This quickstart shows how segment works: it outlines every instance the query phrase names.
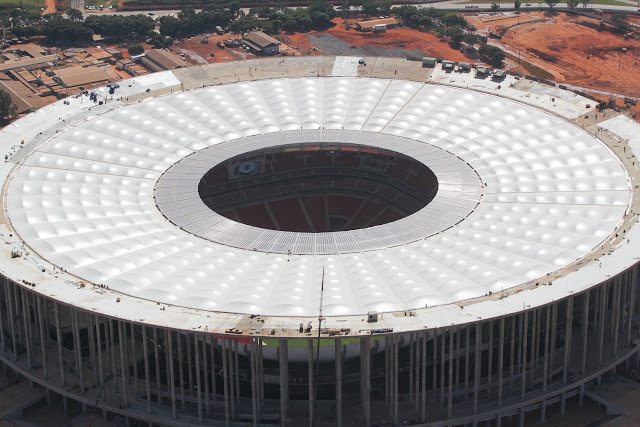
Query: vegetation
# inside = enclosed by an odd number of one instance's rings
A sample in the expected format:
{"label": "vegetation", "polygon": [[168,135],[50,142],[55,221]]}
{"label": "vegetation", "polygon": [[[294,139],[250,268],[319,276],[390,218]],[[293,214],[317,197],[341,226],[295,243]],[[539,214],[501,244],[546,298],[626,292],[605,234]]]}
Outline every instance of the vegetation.
{"label": "vegetation", "polygon": [[0,89],[0,121],[3,121],[7,119],[11,119],[17,117],[16,106],[12,101],[10,95],[6,92]]}
{"label": "vegetation", "polygon": [[398,16],[406,26],[413,28],[425,27],[432,26],[449,28],[458,27],[465,29],[470,29],[469,25],[462,15],[453,12],[449,12],[434,8],[421,8],[419,9],[414,6],[406,5],[391,9],[391,12]]}
{"label": "vegetation", "polygon": [[479,48],[478,52],[483,58],[486,62],[497,67],[501,66],[504,59],[505,59],[505,55],[503,51],[499,48],[495,46],[488,45],[484,45]]}
{"label": "vegetation", "polygon": [[520,8],[522,4],[520,0],[515,0],[514,3],[514,7],[517,13],[518,11],[519,13]]}
{"label": "vegetation", "polygon": [[491,4],[491,9],[492,11],[496,11],[500,9],[501,5],[495,2]]}
{"label": "vegetation", "polygon": [[527,70],[530,75],[538,78],[550,80],[554,80],[555,76],[549,72],[543,69],[528,62],[521,60],[520,65]]}
{"label": "vegetation", "polygon": [[129,55],[138,55],[143,53],[144,51],[144,47],[140,44],[131,44],[127,47]]}
{"label": "vegetation", "polygon": [[612,21],[619,24],[624,22],[628,20],[628,15],[624,13],[622,13],[616,12],[618,13],[613,13],[611,16],[611,21]]}
{"label": "vegetation", "polygon": [[566,5],[567,3],[568,8],[572,10],[576,8],[580,2],[580,0],[566,0]]}
{"label": "vegetation", "polygon": [[185,8],[179,13],[177,17],[168,16],[160,18],[160,34],[173,37],[182,36],[188,36],[212,31],[216,26],[227,27],[233,18],[233,13],[229,10],[225,10],[216,6],[206,6],[199,14],[192,8]]}
{"label": "vegetation", "polygon": [[558,3],[558,0],[544,0],[544,1],[549,7],[552,10],[554,6]]}

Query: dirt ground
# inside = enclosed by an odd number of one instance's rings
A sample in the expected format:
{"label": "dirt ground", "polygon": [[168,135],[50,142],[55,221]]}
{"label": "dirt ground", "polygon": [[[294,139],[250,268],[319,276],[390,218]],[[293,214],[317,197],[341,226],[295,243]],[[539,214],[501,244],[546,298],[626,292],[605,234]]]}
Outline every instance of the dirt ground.
{"label": "dirt ground", "polygon": [[[177,40],[170,50],[177,54],[184,54],[185,60],[195,65],[251,59],[256,59],[255,55],[241,48],[221,48],[217,46],[217,42],[235,38],[242,38],[238,35],[224,34],[225,35],[209,34]],[[203,37],[207,39],[209,43],[201,43]]]}
{"label": "dirt ground", "polygon": [[[501,47],[515,59],[520,58],[551,73],[556,81],[592,88],[596,91],[611,92],[640,98],[640,40],[636,38],[625,39],[623,35],[618,35],[608,31],[599,31],[589,26],[598,26],[600,21],[580,16],[569,16],[565,14],[549,15],[541,12],[521,13],[519,25],[516,14],[496,21],[480,15],[467,18],[480,32],[497,31],[505,31],[501,40],[492,40],[493,43]],[[529,75],[526,69],[520,67],[519,71]]]}
{"label": "dirt ground", "polygon": [[[406,28],[398,28],[390,29],[383,33],[365,33],[346,28],[345,20],[341,18],[336,18],[332,21],[338,24],[323,33],[332,35],[354,46],[370,45],[384,48],[391,47],[406,49],[420,49],[429,56],[446,58],[457,61],[470,61],[463,53],[456,49],[451,48],[447,42],[439,40],[435,35],[430,33]],[[313,51],[309,41],[309,35],[318,32],[312,31],[308,33],[297,33],[293,35],[283,35],[283,40],[301,54],[322,55],[321,51]],[[348,20],[349,24],[360,20]]]}

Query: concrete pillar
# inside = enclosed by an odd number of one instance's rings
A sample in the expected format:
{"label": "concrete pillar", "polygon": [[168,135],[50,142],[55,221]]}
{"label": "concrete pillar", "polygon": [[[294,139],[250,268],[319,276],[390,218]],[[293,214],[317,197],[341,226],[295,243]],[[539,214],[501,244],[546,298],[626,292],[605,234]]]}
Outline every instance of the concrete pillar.
{"label": "concrete pillar", "polygon": [[197,334],[194,334],[194,344],[195,366],[195,370],[196,382],[197,392],[196,390],[197,399],[198,422],[202,424],[203,418],[202,393],[202,388],[200,370],[200,359],[199,338]]}
{"label": "concrete pillar", "polygon": [[[620,329],[620,300],[621,288],[622,286],[620,277],[618,277],[615,282],[614,294],[613,311],[614,320],[613,331],[614,336],[613,347],[612,346],[614,356],[618,353],[618,340]],[[615,365],[612,371],[615,372]]]}
{"label": "concrete pillar", "polygon": [[493,337],[494,333],[493,328],[493,319],[489,323],[488,361],[487,385],[487,396],[489,399],[491,398],[492,384],[493,358],[493,346],[494,348]]}
{"label": "concrete pillar", "polygon": [[385,383],[385,404],[390,407],[391,404],[390,395],[390,349],[391,345],[390,344],[391,338],[388,334],[384,339],[385,345],[385,369],[384,373]]}
{"label": "concrete pillar", "polygon": [[342,350],[341,339],[336,337],[335,340],[335,364],[336,382],[335,386],[336,400],[336,419],[337,421],[336,426],[341,427],[342,425]]}
{"label": "concrete pillar", "polygon": [[280,402],[281,424],[284,427],[286,424],[287,415],[286,394],[286,387],[285,383],[286,379],[285,371],[287,368],[285,364],[285,351],[286,353],[285,344],[285,338],[279,338],[278,341],[279,346],[278,348],[279,368],[280,390]]}
{"label": "concrete pillar", "polygon": [[543,363],[543,384],[542,388],[543,392],[546,391],[547,383],[548,370],[549,360],[549,350],[550,328],[550,321],[551,305],[547,305],[546,309],[545,320],[544,350]]}
{"label": "concrete pillar", "polygon": [[[239,358],[238,341],[237,337],[233,340],[234,346],[233,350],[234,354],[234,366],[233,370],[235,373],[235,383],[236,401],[239,406],[240,400],[240,392],[239,377],[240,379],[239,372]],[[287,391],[288,389],[288,373],[287,375]],[[288,393],[287,395],[287,406],[288,404]]]}
{"label": "concrete pillar", "polygon": [[125,342],[122,322],[118,320],[117,322],[118,326],[119,345],[120,353],[121,372],[122,390],[123,406],[125,409],[128,405],[127,386],[127,371],[125,363],[125,359],[124,342]]}
{"label": "concrete pillar", "polygon": [[215,402],[217,399],[216,375],[216,366],[215,359],[216,339],[212,337],[209,338],[210,346],[210,355],[211,371],[212,391],[211,389],[212,395],[212,400]]}
{"label": "concrete pillar", "polygon": [[529,358],[529,364],[530,382],[533,384],[535,380],[535,376],[536,356],[535,352],[537,344],[537,336],[538,310],[534,309],[531,313],[532,318],[530,328],[531,326],[531,331],[530,338],[531,342]]}
{"label": "concrete pillar", "polygon": [[509,391],[512,392],[513,390],[514,368],[515,346],[515,341],[516,319],[516,315],[512,315],[510,318],[510,352],[509,383]]}
{"label": "concrete pillar", "polygon": [[[365,383],[365,398],[364,407],[365,425],[368,427],[371,425],[370,396],[371,384],[371,367],[370,340],[369,336],[361,338],[364,342],[365,358],[365,367],[364,371]],[[416,387],[417,389],[417,382]]]}
{"label": "concrete pillar", "polygon": [[421,365],[420,361],[422,356],[421,351],[421,344],[420,346],[421,339],[421,335],[417,332],[415,335],[415,359],[414,382],[414,390],[415,394],[414,399],[416,412],[420,411],[419,410],[420,396],[420,371]]}
{"label": "concrete pillar", "polygon": [[30,367],[33,359],[32,358],[31,337],[29,324],[28,317],[28,312],[29,312],[25,296],[26,292],[21,288],[17,287],[16,290],[18,290],[20,294],[21,303],[22,307],[22,327],[25,339],[25,343],[27,355],[28,366]]}
{"label": "concrete pillar", "polygon": [[168,343],[169,365],[169,370],[171,394],[172,410],[172,414],[173,418],[176,418],[177,414],[175,386],[175,372],[173,354],[173,331],[168,330]]}
{"label": "concrete pillar", "polygon": [[[48,331],[45,332],[46,327],[44,326],[47,324],[42,302],[43,297],[36,295],[39,327],[41,347],[41,353],[43,370],[44,378],[48,378],[47,353],[46,345],[47,341],[45,333],[48,335]],[[0,331],[3,338],[2,344],[4,349],[4,331],[1,324],[0,327]],[[92,348],[92,344],[90,341],[90,348]],[[2,317],[0,314],[0,320]]]}
{"label": "concrete pillar", "polygon": [[634,268],[632,272],[631,279],[630,287],[629,308],[627,319],[627,345],[631,344],[632,334],[632,322],[634,313],[635,303],[635,295],[637,283],[636,268]]}
{"label": "concrete pillar", "polygon": [[447,414],[448,418],[452,418],[452,413],[453,387],[453,367],[455,350],[454,347],[454,329],[452,326],[449,330],[449,346],[448,369],[448,391]]}
{"label": "concrete pillar", "polygon": [[128,325],[130,326],[131,342],[131,355],[133,367],[133,377],[135,396],[135,400],[137,400],[138,388],[138,361],[136,349],[135,326],[133,322]]}
{"label": "concrete pillar", "polygon": [[[5,343],[3,319],[2,312],[0,312],[0,344],[3,351],[5,348]],[[3,290],[7,289],[6,288],[6,279],[2,278],[0,278],[0,283],[3,283]],[[11,323],[11,319],[9,317],[9,323]],[[1,306],[1,297],[0,299],[0,308]],[[6,296],[6,291],[5,294]]]}
{"label": "concrete pillar", "polygon": [[423,331],[422,336],[422,355],[423,353],[422,362],[422,378],[421,403],[420,408],[421,420],[423,423],[426,422],[426,401],[427,367],[427,339],[428,335],[427,331]]}
{"label": "concrete pillar", "polygon": [[503,373],[504,351],[504,336],[505,318],[501,317],[499,321],[499,339],[498,362],[498,406],[502,405],[503,389]]}
{"label": "concrete pillar", "polygon": [[160,366],[159,349],[159,345],[157,329],[155,326],[152,330],[153,335],[154,361],[156,377],[157,400],[158,404],[162,404],[161,395],[161,383]]}
{"label": "concrete pillar", "polygon": [[192,354],[191,339],[189,333],[185,333],[185,340],[187,351],[187,370],[188,378],[189,394],[188,392],[190,398],[193,398],[193,392],[194,388],[193,379],[192,358]]}
{"label": "concrete pillar", "polygon": [[222,375],[223,379],[224,400],[225,412],[225,421],[228,426],[230,419],[230,408],[229,383],[228,379],[229,375],[229,371],[228,356],[227,347],[229,342],[228,337],[224,337],[221,343],[221,348],[223,367]]}
{"label": "concrete pillar", "polygon": [[413,378],[414,355],[414,334],[410,332],[409,337],[410,344],[409,345],[409,369],[408,373],[409,381],[409,402],[413,402],[414,397],[413,392],[414,382],[413,384],[414,376]]}
{"label": "concrete pillar", "polygon": [[79,329],[79,321],[78,319],[79,313],[76,309],[72,309],[73,334],[74,340],[74,349],[76,354],[77,364],[76,366],[79,377],[81,392],[83,395],[85,392],[85,388],[83,366],[82,350],[82,346],[80,334]]}
{"label": "concrete pillar", "polygon": [[[177,331],[178,360],[178,362],[180,387],[181,405],[182,410],[185,410],[185,404],[184,377],[184,362],[183,357],[182,334],[180,331]],[[223,376],[226,375],[226,367],[224,372],[223,370]]]}
{"label": "concrete pillar", "polygon": [[[526,380],[527,358],[528,324],[529,312],[524,312],[522,315],[522,326],[521,330],[522,350],[521,378],[521,400],[524,400],[525,395],[526,391]],[[523,414],[524,412],[523,408],[521,414]]]}
{"label": "concrete pillar", "polygon": [[[18,353],[17,349],[17,345],[15,333],[15,317],[13,308],[12,297],[13,284],[8,280],[6,280],[5,285],[5,299],[8,311],[8,321],[10,329],[12,347],[11,347],[14,357],[17,358]],[[57,314],[57,302],[54,306],[55,311]],[[58,324],[56,323],[56,329]]]}
{"label": "concrete pillar", "polygon": [[145,377],[145,383],[147,398],[147,412],[151,414],[151,398],[150,383],[149,360],[148,347],[147,330],[147,326],[143,325],[142,326],[143,353],[144,357]]}
{"label": "concrete pillar", "polygon": [[256,376],[257,378],[256,359],[256,340],[251,338],[250,343],[250,355],[249,360],[250,364],[251,386],[252,419],[253,427],[257,427],[258,423],[258,413],[257,402],[258,398],[257,393]]}
{"label": "concrete pillar", "polygon": [[552,309],[552,313],[550,343],[549,352],[550,356],[549,363],[549,376],[552,376],[554,367],[555,359],[556,342],[557,342],[556,338],[557,332],[557,323],[558,302],[556,302],[551,305]]}
{"label": "concrete pillar", "polygon": [[314,372],[313,359],[313,340],[309,339],[307,342],[307,357],[308,379],[308,401],[309,419],[309,423],[310,427],[313,427],[314,423],[314,381],[313,376]]}
{"label": "concrete pillar", "polygon": [[599,306],[598,310],[599,316],[598,315],[599,325],[599,331],[598,354],[598,366],[602,365],[603,357],[603,346],[604,340],[605,320],[606,316],[604,315],[605,311],[605,297],[607,288],[607,284],[603,284],[605,285],[600,286],[599,291],[600,296],[599,301]]}
{"label": "concrete pillar", "polygon": [[399,410],[398,406],[399,396],[398,386],[399,368],[399,347],[398,343],[399,339],[399,335],[394,335],[393,338],[393,358],[394,362],[393,373],[393,415],[394,425],[397,425],[399,421]]}
{"label": "concrete pillar", "polygon": [[441,332],[441,336],[440,341],[441,339],[440,354],[440,402],[441,406],[444,406],[445,400],[445,360],[446,340],[446,336],[447,332],[444,328]]}
{"label": "concrete pillar", "polygon": [[468,324],[465,329],[466,329],[466,334],[465,355],[465,359],[464,382],[464,400],[466,403],[469,394],[468,389],[468,381],[470,366],[470,328],[471,328]]}
{"label": "concrete pillar", "polygon": [[[62,387],[66,387],[66,382],[64,372],[64,359],[62,343],[62,335],[60,318],[59,313],[59,306],[57,302],[58,301],[54,301],[54,311],[55,321],[57,340],[58,351],[59,367],[61,378]],[[14,353],[15,351],[15,340],[14,342]]]}
{"label": "concrete pillar", "polygon": [[207,343],[206,339],[207,339],[206,335],[202,335],[202,356],[203,374],[202,381],[204,384],[204,391],[205,413],[209,416],[210,414],[209,388],[208,373],[208,361],[209,359],[207,353]]}
{"label": "concrete pillar", "polygon": [[433,362],[432,373],[433,377],[432,379],[433,397],[436,398],[437,386],[437,362],[438,360],[437,355],[438,341],[439,329],[435,328],[432,341],[433,347],[433,354],[432,358]]}
{"label": "concrete pillar", "polygon": [[479,388],[480,378],[481,363],[482,343],[482,332],[481,323],[479,322],[475,324],[475,348],[474,353],[475,359],[474,363],[473,406],[473,412],[476,413],[478,409]]}

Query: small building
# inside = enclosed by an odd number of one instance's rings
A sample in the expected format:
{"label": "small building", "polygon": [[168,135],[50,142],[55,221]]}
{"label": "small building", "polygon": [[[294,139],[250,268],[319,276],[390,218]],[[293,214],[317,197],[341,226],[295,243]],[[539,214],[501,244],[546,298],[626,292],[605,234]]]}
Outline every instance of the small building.
{"label": "small building", "polygon": [[274,55],[279,53],[281,42],[274,38],[260,31],[252,32],[246,35],[243,39],[244,44],[248,46],[254,53],[262,55]]}
{"label": "small building", "polygon": [[153,49],[146,52],[144,57],[141,57],[141,63],[147,68],[152,71],[160,71],[176,69],[177,68],[188,67],[189,65],[184,59],[164,49]]}
{"label": "small building", "polygon": [[430,57],[423,57],[422,59],[422,63],[423,67],[432,68],[434,68],[435,67],[437,62],[436,58]]}
{"label": "small building", "polygon": [[[371,31],[384,31],[379,29],[384,27],[384,30],[398,26],[398,21],[394,18],[384,18],[367,21],[363,21],[355,23],[355,30],[366,32]],[[379,28],[376,30],[373,28]]]}
{"label": "small building", "polygon": [[481,77],[485,77],[489,74],[491,69],[488,67],[483,66],[479,66],[477,67],[476,68],[476,76]]}
{"label": "small building", "polygon": [[471,70],[471,64],[463,62],[459,62],[457,67],[457,71],[460,72],[470,72]]}
{"label": "small building", "polygon": [[492,73],[492,79],[495,80],[501,80],[505,78],[506,76],[506,71],[497,69],[494,69]]}
{"label": "small building", "polygon": [[453,61],[443,60],[442,63],[442,69],[447,72],[449,72],[453,71],[455,66],[455,62]]}
{"label": "small building", "polygon": [[0,80],[0,89],[8,93],[12,101],[16,106],[17,113],[25,113],[44,106],[48,104],[48,101],[41,97],[29,87],[18,81],[12,80]]}
{"label": "small building", "polygon": [[53,70],[55,75],[54,80],[59,84],[66,88],[85,87],[89,85],[94,86],[116,80],[115,76],[102,68],[92,66],[90,67],[83,67],[75,66]]}

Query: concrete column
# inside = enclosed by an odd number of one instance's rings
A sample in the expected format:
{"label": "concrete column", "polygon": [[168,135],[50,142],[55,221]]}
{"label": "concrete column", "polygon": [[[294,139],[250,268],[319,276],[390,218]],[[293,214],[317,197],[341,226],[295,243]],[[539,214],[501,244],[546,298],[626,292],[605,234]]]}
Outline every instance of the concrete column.
{"label": "concrete column", "polygon": [[172,414],[173,418],[176,418],[177,414],[175,386],[175,372],[173,354],[173,331],[168,330],[168,343],[169,365],[169,370],[171,394],[172,408]]}
{"label": "concrete column", "polygon": [[391,403],[390,396],[390,342],[391,338],[387,335],[384,339],[385,345],[385,370],[384,374],[385,380],[385,403],[388,407]]}
{"label": "concrete column", "polygon": [[340,427],[342,426],[342,347],[340,338],[335,338],[335,362],[336,382],[335,386],[336,400],[336,414],[337,426]]}
{"label": "concrete column", "polygon": [[188,394],[190,398],[193,398],[193,394],[194,386],[193,379],[192,358],[192,354],[191,339],[189,333],[185,333],[185,340],[187,351],[187,368],[188,380],[189,392]]}
{"label": "concrete column", "polygon": [[229,374],[230,395],[231,415],[232,419],[235,419],[236,415],[236,402],[235,379],[235,371],[233,349],[233,342],[231,337],[228,337],[227,343]]}
{"label": "concrete column", "polygon": [[[8,311],[8,321],[10,329],[11,335],[12,350],[15,358],[17,359],[18,353],[17,349],[17,345],[15,333],[15,317],[13,308],[12,297],[13,284],[8,280],[6,280],[5,285],[5,293],[6,303]],[[57,313],[57,302],[54,306],[55,313]],[[58,330],[58,323],[56,323],[56,327]],[[64,385],[64,379],[63,382]]]}
{"label": "concrete column", "polygon": [[526,391],[526,378],[527,358],[528,324],[529,312],[524,312],[522,315],[523,318],[522,323],[521,337],[522,341],[522,353],[521,376],[521,400],[524,400],[525,395]]}
{"label": "concrete column", "polygon": [[509,384],[509,391],[512,392],[513,390],[514,366],[515,348],[515,341],[516,319],[516,315],[512,315],[510,318],[510,353]]}
{"label": "concrete column", "polygon": [[[36,295],[38,315],[39,328],[41,345],[41,353],[43,370],[44,378],[48,379],[47,353],[46,345],[47,341],[45,333],[45,325],[47,324],[45,315],[42,303],[42,296]],[[0,332],[3,338],[2,343],[4,349],[4,331],[1,324],[0,326]],[[92,344],[90,341],[90,348],[92,348]],[[2,317],[0,313],[0,320]],[[48,331],[46,333],[48,336]]]}
{"label": "concrete column", "polygon": [[491,398],[492,384],[493,356],[493,338],[494,333],[493,328],[493,319],[489,323],[489,334],[488,357],[488,363],[487,386],[487,396],[489,399]]}
{"label": "concrete column", "polygon": [[[180,387],[181,405],[182,410],[185,410],[185,402],[184,379],[184,362],[183,357],[182,334],[180,331],[177,331],[178,360],[178,362]],[[223,372],[223,376],[226,375],[226,367]],[[223,351],[224,353],[224,346]]]}
{"label": "concrete column", "polygon": [[280,394],[280,403],[281,425],[285,427],[287,415],[286,394],[286,387],[285,383],[286,379],[286,376],[284,372],[286,368],[285,361],[285,338],[279,338],[278,341],[279,346],[278,349],[279,364]]}
{"label": "concrete column", "polygon": [[204,384],[204,392],[205,412],[208,417],[211,413],[210,410],[209,390],[208,371],[208,361],[209,359],[207,353],[207,336],[203,334],[202,339],[202,356],[203,374],[202,381]]}
{"label": "concrete column", "polygon": [[259,364],[258,366],[260,370],[259,377],[259,387],[258,389],[260,393],[260,405],[264,405],[265,396],[264,393],[264,362],[263,351],[262,338],[259,341]]}
{"label": "concrete column", "polygon": [[133,322],[129,323],[131,338],[131,353],[133,368],[133,376],[135,395],[135,400],[137,400],[138,388],[138,360],[136,352],[135,326]]}
{"label": "concrete column", "polygon": [[216,375],[216,366],[215,359],[216,339],[212,337],[209,339],[210,345],[210,355],[211,371],[212,391],[211,389],[212,395],[212,400],[215,402],[217,399]]}
{"label": "concrete column", "polygon": [[413,392],[413,376],[414,354],[414,334],[410,332],[409,337],[410,344],[409,347],[409,369],[408,373],[409,381],[409,402],[413,402],[414,397]]}
{"label": "concrete column", "polygon": [[538,311],[537,309],[533,309],[531,315],[532,316],[531,323],[531,332],[530,336],[531,344],[529,357],[530,363],[529,361],[530,382],[533,384],[535,380],[535,370],[536,358],[535,351],[537,344],[537,335]]}
{"label": "concrete column", "polygon": [[554,302],[556,303],[552,303],[552,314],[551,327],[550,344],[549,351],[550,355],[549,368],[549,376],[552,376],[554,367],[555,359],[555,353],[557,340],[556,339],[557,331],[557,327],[558,321],[557,323],[558,302]]}
{"label": "concrete column", "polygon": [[153,336],[154,358],[154,362],[156,375],[156,379],[157,397],[158,404],[162,404],[161,397],[161,379],[160,370],[159,347],[159,343],[158,339],[157,328],[153,326],[152,332],[153,330]]}
{"label": "concrete column", "polygon": [[122,322],[118,320],[117,322],[118,326],[119,344],[120,355],[121,371],[122,390],[123,406],[125,409],[128,405],[127,390],[127,372],[125,363],[125,359],[124,342],[125,342]]}
{"label": "concrete column", "polygon": [[[2,350],[6,349],[5,348],[5,343],[3,319],[2,312],[0,312],[0,345],[2,346]],[[2,278],[0,278],[0,283],[3,283],[3,290],[6,290],[6,279]],[[11,323],[11,319],[9,317],[9,323]],[[0,299],[0,304],[1,302],[1,297]],[[6,296],[6,291],[5,294]],[[38,302],[39,304],[39,299]],[[1,303],[0,306],[1,308]]]}
{"label": "concrete column", "polygon": [[[54,310],[55,322],[57,338],[58,354],[59,362],[59,367],[61,378],[62,387],[66,387],[66,382],[64,372],[64,359],[62,343],[62,335],[60,318],[59,313],[59,307],[58,302],[54,300]],[[15,340],[14,342],[14,353],[15,351]],[[17,357],[17,351],[16,354]]]}
{"label": "concrete column", "polygon": [[[365,425],[368,427],[371,425],[370,396],[371,384],[371,369],[370,338],[369,336],[361,338],[364,340],[365,360],[365,368],[364,372],[365,382],[365,398],[364,407]],[[416,385],[417,388],[417,382]]]}
{"label": "concrete column", "polygon": [[163,330],[164,332],[163,341],[164,355],[166,382],[167,389],[169,394],[173,397],[174,391],[171,386],[172,382],[170,376],[170,357],[172,357],[171,350],[169,346],[169,336],[171,332],[168,328],[164,328],[160,330],[161,334]]}
{"label": "concrete column", "polygon": [[443,328],[441,335],[440,358],[440,402],[441,406],[444,406],[445,398],[445,361],[446,339],[446,335],[447,331]]}
{"label": "concrete column", "polygon": [[461,363],[461,358],[460,339],[461,333],[459,327],[456,332],[456,345],[455,374],[454,383],[456,387],[456,391],[460,389],[459,384],[461,383],[459,382]]}
{"label": "concrete column", "polygon": [[230,419],[230,402],[228,378],[229,376],[229,368],[227,351],[228,341],[227,337],[223,337],[221,344],[221,348],[223,367],[222,375],[223,379],[224,398],[225,414],[225,421],[228,426]]}
{"label": "concrete column", "polygon": [[475,414],[478,410],[478,406],[480,375],[481,364],[482,342],[482,334],[481,323],[475,323],[475,348],[474,353],[475,359],[474,364],[473,405],[473,410]]}
{"label": "concrete column", "polygon": [[498,362],[498,406],[502,405],[503,389],[503,373],[504,351],[504,336],[505,318],[501,317],[499,320],[499,339]]}
{"label": "concrete column", "polygon": [[416,412],[419,411],[420,395],[420,370],[421,366],[420,362],[421,358],[421,347],[420,343],[421,339],[420,333],[416,332],[415,337],[415,359],[414,382],[414,388],[415,394],[414,399]]}
{"label": "concrete column", "polygon": [[422,378],[421,403],[420,408],[421,420],[423,423],[426,422],[426,401],[427,365],[427,339],[428,335],[427,331],[423,331],[422,336],[422,355],[423,353],[422,362]]}
{"label": "concrete column", "polygon": [[118,387],[119,387],[117,379],[116,359],[115,352],[115,338],[114,334],[113,321],[110,319],[106,319],[108,320],[110,343],[110,352],[111,370],[113,377],[112,385],[113,384],[114,395],[118,395]]}
{"label": "concrete column", "polygon": [[[622,287],[620,278],[618,277],[615,282],[614,287],[613,315],[614,319],[613,330],[614,337],[613,346],[613,355],[615,356],[618,351],[618,340],[620,329],[620,301],[621,287]],[[615,365],[613,370],[615,373]]]}
{"label": "concrete column", "polygon": [[251,386],[252,417],[252,422],[254,427],[257,427],[258,423],[258,413],[257,402],[258,398],[257,393],[256,376],[257,378],[256,359],[256,342],[253,338],[250,341],[250,355],[249,360],[250,364]]}
{"label": "concrete column", "polygon": [[27,354],[27,359],[29,368],[32,362],[32,355],[31,340],[30,327],[28,319],[28,309],[25,296],[26,292],[21,288],[17,287],[16,289],[19,290],[22,308],[22,327],[25,339],[25,343]]}
{"label": "concrete column", "polygon": [[582,335],[582,352],[581,373],[584,374],[586,373],[588,337],[589,310],[590,290],[583,294],[583,302]]}
{"label": "concrete column", "polygon": [[437,386],[437,362],[438,358],[437,357],[438,339],[439,329],[435,328],[432,341],[433,347],[433,363],[432,372],[433,376],[432,380],[433,386],[432,385],[433,391],[433,397],[436,398]]}
{"label": "concrete column", "polygon": [[394,382],[393,387],[393,415],[394,425],[398,424],[399,415],[398,410],[399,393],[398,388],[399,366],[399,347],[398,343],[399,339],[399,335],[394,335],[393,341],[394,343],[393,350],[394,348],[394,353],[393,357],[394,361],[393,378]]}
{"label": "concrete column", "polygon": [[573,296],[570,296],[567,300],[566,320],[565,322],[566,326],[565,337],[566,342],[565,342],[563,370],[563,383],[567,383],[568,368],[570,359],[570,355],[572,340],[572,330],[573,308]]}
{"label": "concrete column", "polygon": [[542,388],[543,392],[546,391],[547,383],[548,370],[549,360],[549,350],[550,328],[550,321],[551,305],[547,305],[546,309],[545,320],[544,350],[543,365],[543,384]]}
{"label": "concrete column", "polygon": [[628,345],[631,341],[632,335],[632,323],[634,314],[635,302],[635,295],[637,283],[636,270],[635,267],[632,272],[632,278],[630,286],[629,309],[627,319],[627,341]]}
{"label": "concrete column", "polygon": [[599,316],[599,332],[598,355],[598,366],[602,365],[603,357],[603,347],[604,339],[605,321],[606,317],[604,313],[605,313],[605,296],[607,288],[607,283],[599,287],[600,291],[599,306],[598,310]]}
{"label": "concrete column", "polygon": [[143,351],[144,356],[145,378],[145,383],[147,398],[147,412],[151,414],[151,398],[150,383],[149,360],[148,348],[147,329],[147,325],[141,325],[142,329]]}
{"label": "concrete column", "polygon": [[197,392],[196,390],[197,398],[198,422],[201,423],[203,422],[203,417],[202,394],[202,388],[200,370],[200,358],[199,339],[198,335],[194,334],[194,344],[195,366],[195,370],[196,382]]}
{"label": "concrete column", "polygon": [[468,381],[470,366],[470,328],[471,328],[468,324],[465,329],[466,329],[466,334],[465,355],[465,359],[464,382],[464,400],[466,403],[469,394],[468,387]]}
{"label": "concrete column", "polygon": [[79,329],[78,318],[79,314],[76,309],[72,309],[73,334],[74,340],[74,350],[76,354],[76,358],[77,362],[76,366],[80,384],[81,392],[83,395],[85,392],[85,388],[83,366],[82,350],[81,339]]}
{"label": "concrete column", "polygon": [[448,392],[447,413],[448,418],[452,418],[452,413],[453,387],[453,367],[455,350],[454,347],[454,329],[452,326],[449,330],[449,342],[448,375]]}
{"label": "concrete column", "polygon": [[[239,369],[239,358],[238,341],[237,337],[233,340],[234,346],[233,350],[234,352],[234,367],[233,371],[235,372],[235,383],[236,401],[239,406],[240,400]],[[288,389],[288,373],[287,375],[287,391]],[[288,393],[287,395],[287,406],[288,404]]]}
{"label": "concrete column", "polygon": [[99,379],[98,384],[102,384],[105,380],[105,376],[103,366],[102,354],[102,350],[101,327],[99,318],[96,314],[95,319],[96,343],[98,359],[98,365],[99,373],[98,371]]}
{"label": "concrete column", "polygon": [[314,423],[314,384],[313,375],[314,371],[313,360],[313,340],[309,339],[307,342],[307,351],[308,385],[308,401],[309,419],[309,423],[310,427],[313,427]]}

